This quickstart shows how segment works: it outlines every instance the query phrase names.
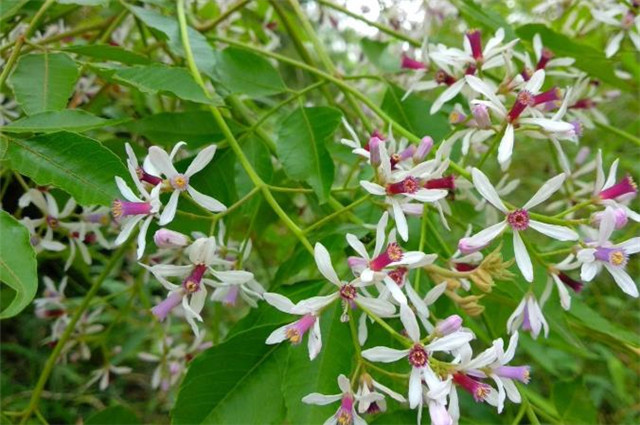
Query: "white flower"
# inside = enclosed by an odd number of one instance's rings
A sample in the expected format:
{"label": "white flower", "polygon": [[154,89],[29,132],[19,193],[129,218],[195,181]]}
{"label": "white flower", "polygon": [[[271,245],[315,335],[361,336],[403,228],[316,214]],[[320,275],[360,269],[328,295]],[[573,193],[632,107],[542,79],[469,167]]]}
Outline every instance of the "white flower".
{"label": "white flower", "polygon": [[612,243],[609,239],[615,228],[615,213],[612,208],[607,207],[605,211],[599,227],[598,237],[596,241],[587,243],[588,248],[582,249],[577,253],[577,259],[582,263],[581,272],[581,279],[588,282],[601,272],[604,266],[614,279],[617,285],[627,294],[635,298],[639,296],[638,288],[633,280],[625,270],[629,255],[640,252],[640,237],[635,237],[621,243],[616,244]]}
{"label": "white flower", "polygon": [[149,150],[149,158],[154,167],[167,178],[169,187],[174,190],[169,200],[160,217],[159,224],[164,225],[172,221],[176,213],[178,200],[181,192],[187,191],[194,201],[199,205],[210,211],[217,212],[226,210],[225,206],[217,200],[194,189],[189,183],[190,178],[209,164],[213,158],[216,150],[216,145],[212,145],[200,151],[184,173],[179,173],[172,164],[172,159],[165,151],[158,147],[152,146]]}
{"label": "white flower", "polygon": [[542,311],[538,302],[533,294],[529,292],[525,295],[520,303],[507,321],[507,329],[509,333],[515,333],[521,326],[523,330],[530,331],[533,338],[536,339],[542,329],[546,338],[548,336],[549,328],[548,324],[543,315]]}
{"label": "white flower", "polygon": [[513,241],[516,263],[527,281],[533,282],[533,267],[528,253],[520,233],[530,227],[537,231],[550,237],[562,241],[577,240],[580,236],[574,231],[564,226],[554,225],[530,219],[528,210],[544,202],[557,191],[565,180],[565,174],[560,174],[548,180],[522,208],[509,211],[500,198],[496,190],[485,175],[475,167],[472,171],[472,177],[474,185],[480,194],[490,203],[505,215],[504,220],[483,230],[468,238],[460,239],[459,248],[462,252],[470,252],[482,249],[503,232],[507,227],[511,227],[513,232]]}
{"label": "white flower", "polygon": [[621,4],[609,4],[607,10],[594,9],[590,10],[594,18],[599,21],[620,29],[609,40],[605,49],[606,58],[613,56],[620,48],[621,43],[626,33],[636,49],[640,52],[640,16],[629,8]]}
{"label": "white flower", "polygon": [[384,398],[380,400],[376,399],[372,399],[371,394],[378,395],[384,397],[385,394],[389,396],[400,403],[405,403],[406,399],[402,396],[381,383],[372,378],[368,373],[363,373],[360,377],[360,385],[357,391],[356,396],[358,403],[358,412],[362,414],[367,413],[373,414],[378,412],[382,412],[386,411],[386,401]]}
{"label": "white flower", "polygon": [[400,304],[400,318],[413,344],[412,348],[401,350],[381,346],[365,350],[361,354],[367,360],[386,363],[394,362],[406,357],[412,367],[409,383],[408,399],[411,408],[415,408],[421,403],[422,395],[421,383],[430,368],[428,361],[430,354],[436,351],[451,351],[473,339],[473,334],[465,331],[457,331],[440,338],[436,338],[426,346],[421,342],[419,326],[414,314],[408,306]]}

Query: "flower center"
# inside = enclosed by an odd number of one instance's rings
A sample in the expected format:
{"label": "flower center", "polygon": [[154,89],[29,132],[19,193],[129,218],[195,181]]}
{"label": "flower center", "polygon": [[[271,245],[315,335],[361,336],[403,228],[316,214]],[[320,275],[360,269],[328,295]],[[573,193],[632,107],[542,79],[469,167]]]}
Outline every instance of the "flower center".
{"label": "flower center", "polygon": [[625,266],[627,262],[628,257],[625,251],[619,248],[615,248],[597,247],[594,255],[598,260],[609,263],[615,266]]}
{"label": "flower center", "polygon": [[182,285],[184,289],[187,293],[193,293],[199,291],[201,281],[204,274],[207,268],[204,264],[196,265],[190,275],[183,281]]}
{"label": "flower center", "polygon": [[512,212],[507,215],[507,220],[510,226],[515,230],[521,231],[527,229],[529,225],[529,215],[527,211],[523,209],[518,209]]}
{"label": "flower center", "polygon": [[438,70],[435,75],[435,81],[439,84],[445,84],[449,86],[450,86],[456,82],[456,79],[452,76],[443,70]]}
{"label": "flower center", "polygon": [[397,285],[401,287],[404,283],[405,281],[405,277],[408,271],[409,270],[405,267],[398,267],[398,268],[388,273],[388,275]]}
{"label": "flower center", "polygon": [[397,243],[393,242],[388,245],[386,250],[377,257],[370,262],[370,268],[374,271],[379,271],[385,268],[390,264],[401,260],[403,255],[403,251]]}
{"label": "flower center", "polygon": [[353,285],[349,284],[345,284],[340,288],[339,293],[341,297],[342,298],[346,301],[350,301],[354,300],[357,294],[356,288]]}
{"label": "flower center", "polygon": [[297,321],[288,327],[285,332],[286,337],[290,340],[291,343],[296,344],[300,343],[305,333],[312,327],[316,320],[315,316],[311,314],[307,314]]}
{"label": "flower center", "polygon": [[631,176],[627,175],[618,183],[605,190],[601,191],[599,195],[601,199],[614,199],[624,195],[632,193],[633,194],[637,193],[637,186]]}
{"label": "flower center", "polygon": [[399,182],[390,184],[387,185],[386,190],[387,194],[391,195],[408,193],[411,194],[415,193],[419,188],[419,182],[417,178],[412,177],[408,177],[403,180]]}
{"label": "flower center", "polygon": [[189,183],[189,179],[188,176],[182,174],[178,174],[170,179],[171,186],[175,189],[178,190],[183,191],[187,189]]}
{"label": "flower center", "polygon": [[420,344],[415,344],[411,349],[408,356],[409,363],[414,367],[423,367],[427,364],[428,360],[428,355],[424,347]]}
{"label": "flower center", "polygon": [[523,90],[518,93],[516,101],[514,104],[507,117],[507,119],[511,122],[515,121],[526,108],[528,106],[532,106],[534,103],[534,95],[530,92],[526,90]]}
{"label": "flower center", "polygon": [[453,382],[471,394],[476,402],[484,400],[490,392],[491,388],[490,386],[480,381],[474,379],[463,373],[453,373]]}
{"label": "flower center", "polygon": [[47,216],[46,218],[46,222],[48,226],[52,229],[55,229],[59,227],[59,220],[56,218],[51,216]]}

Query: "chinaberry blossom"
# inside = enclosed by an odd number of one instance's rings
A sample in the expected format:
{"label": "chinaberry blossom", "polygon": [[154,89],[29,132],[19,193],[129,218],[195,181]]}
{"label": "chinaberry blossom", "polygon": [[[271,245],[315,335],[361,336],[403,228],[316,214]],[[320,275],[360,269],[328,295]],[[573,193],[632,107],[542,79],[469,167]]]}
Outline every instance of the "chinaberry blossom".
{"label": "chinaberry blossom", "polygon": [[577,259],[582,263],[581,270],[581,279],[585,281],[590,281],[605,268],[611,275],[622,291],[636,299],[639,295],[638,288],[629,274],[625,271],[625,267],[628,261],[629,255],[640,252],[640,237],[635,237],[621,243],[615,244],[609,240],[615,228],[615,212],[608,206],[600,224],[597,240],[586,243],[587,248],[581,249],[577,254]]}
{"label": "chinaberry blossom", "polygon": [[[360,414],[373,414],[386,411],[387,406],[384,396],[387,395],[400,403],[405,403],[406,399],[401,395],[374,379],[368,373],[364,373],[359,377],[360,385],[356,393],[356,397],[358,405],[357,409]],[[378,396],[384,397],[380,400]]]}
{"label": "chinaberry blossom", "polygon": [[559,263],[549,266],[548,271],[549,276],[546,288],[541,297],[541,304],[544,304],[550,295],[554,283],[558,293],[561,305],[564,310],[569,310],[571,305],[571,298],[568,287],[577,293],[581,291],[583,287],[583,283],[570,277],[566,272],[580,268],[580,262],[575,260],[575,255],[571,254]]}
{"label": "chinaberry blossom", "polygon": [[366,425],[364,419],[359,416],[355,406],[356,402],[364,400],[371,403],[384,400],[383,395],[376,393],[370,393],[366,395],[357,395],[353,393],[349,379],[344,375],[340,374],[338,378],[338,385],[342,393],[333,395],[325,395],[317,393],[312,393],[305,396],[301,401],[307,404],[326,405],[340,401],[341,403],[339,408],[334,415],[325,421],[325,425]]}
{"label": "chinaberry blossom", "polygon": [[529,282],[533,281],[533,267],[526,247],[520,233],[530,227],[539,232],[555,239],[563,241],[577,240],[579,237],[577,233],[571,229],[563,226],[545,223],[530,219],[529,210],[534,207],[544,202],[557,191],[565,180],[565,174],[560,174],[548,180],[522,208],[509,210],[502,201],[496,191],[495,187],[491,184],[486,175],[476,168],[471,170],[474,185],[480,194],[490,203],[505,215],[503,220],[481,231],[470,237],[461,239],[458,245],[461,252],[468,253],[482,249],[509,227],[511,227],[513,234],[513,242],[516,262],[525,279]]}
{"label": "chinaberry blossom", "polygon": [[198,191],[190,185],[190,180],[192,176],[206,167],[212,160],[216,150],[216,145],[211,145],[199,152],[184,173],[179,173],[173,165],[171,157],[161,148],[153,146],[149,149],[149,155],[150,161],[157,170],[167,178],[162,184],[172,192],[171,196],[160,217],[159,224],[164,225],[172,221],[175,215],[180,194],[186,191],[197,204],[208,210],[215,212],[225,211],[226,207],[221,203],[215,199]]}
{"label": "chinaberry blossom", "polygon": [[411,348],[400,350],[380,346],[362,351],[363,358],[371,361],[388,363],[397,361],[406,357],[412,367],[409,383],[408,399],[411,408],[415,408],[421,403],[422,393],[421,382],[430,367],[429,362],[430,355],[437,351],[451,351],[473,339],[473,334],[459,330],[442,337],[437,337],[431,342],[425,345],[421,342],[420,331],[416,317],[409,307],[401,304],[400,311],[400,318],[412,343]]}
{"label": "chinaberry blossom", "polygon": [[605,53],[608,58],[614,55],[619,51],[623,38],[627,35],[632,42],[636,50],[640,51],[640,17],[638,7],[635,3],[630,8],[623,4],[607,4],[607,10],[595,8],[591,10],[593,18],[603,23],[617,28],[616,32],[610,37],[605,49]]}
{"label": "chinaberry blossom", "polygon": [[517,331],[518,328],[522,328],[522,330],[530,332],[533,338],[536,340],[542,329],[546,338],[548,336],[549,326],[543,314],[540,306],[534,294],[529,291],[524,297],[507,321],[507,329],[509,333],[513,333]]}

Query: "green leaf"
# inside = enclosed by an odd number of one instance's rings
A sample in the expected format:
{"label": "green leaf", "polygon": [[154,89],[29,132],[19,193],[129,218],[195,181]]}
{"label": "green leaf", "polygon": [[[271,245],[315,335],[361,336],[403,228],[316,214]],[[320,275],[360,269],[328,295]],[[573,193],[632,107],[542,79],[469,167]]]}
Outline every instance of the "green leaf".
{"label": "green leaf", "polygon": [[313,361],[309,360],[306,344],[289,347],[289,358],[284,378],[284,392],[288,413],[288,422],[294,424],[322,424],[338,409],[336,404],[326,406],[308,405],[303,404],[301,399],[309,393],[316,392],[323,394],[335,394],[340,392],[337,383],[337,378],[340,373],[349,376],[352,371],[354,351],[349,324],[340,322],[342,310],[340,302],[336,302],[324,311],[321,317],[321,332],[323,344],[321,352]]}
{"label": "green leaf", "polygon": [[572,301],[571,309],[567,313],[577,319],[579,323],[598,333],[611,337],[625,344],[628,344],[636,348],[640,348],[640,335],[619,327],[611,322],[579,300],[574,298]]}
{"label": "green leaf", "polygon": [[171,414],[173,424],[203,424],[226,423],[251,424],[283,424],[285,413],[284,399],[281,391],[282,379],[281,369],[286,362],[286,347],[281,345],[266,345],[265,340],[274,328],[270,324],[239,333],[220,345],[208,349],[193,360],[179,390],[178,396]]}
{"label": "green leaf", "polygon": [[62,50],[66,52],[73,53],[105,61],[114,61],[129,65],[143,65],[151,62],[149,59],[137,53],[115,46],[100,44],[93,44],[91,45],[78,45],[66,47]]}
{"label": "green leaf", "polygon": [[362,50],[371,63],[384,72],[395,72],[400,70],[400,64],[401,66],[400,58],[390,53],[388,49],[389,47],[389,43],[363,38],[360,42]]}
{"label": "green leaf", "polygon": [[207,104],[213,103],[218,104],[222,103],[219,99],[215,102],[207,98],[203,90],[196,82],[189,72],[183,68],[171,67],[155,64],[153,65],[140,65],[119,70],[113,74],[113,78],[117,81],[136,88],[145,93],[155,94],[159,92],[165,94],[170,94],[184,100]]}
{"label": "green leaf", "polygon": [[[244,138],[241,142],[242,150],[252,166],[261,179],[267,183],[271,183],[274,172],[271,157],[269,150],[261,140],[256,136],[252,134]],[[238,188],[239,195],[243,196],[255,187],[253,183],[240,163],[236,163],[235,174],[236,185]]]}
{"label": "green leaf", "polygon": [[276,147],[278,157],[282,161],[285,172],[290,178],[300,181],[306,181],[314,190],[321,202],[325,202],[329,196],[334,177],[334,164],[325,146],[327,142],[339,125],[342,115],[339,110],[327,107],[313,107],[311,108],[299,108],[294,111],[280,123]]}
{"label": "green leaf", "polygon": [[132,410],[123,406],[115,405],[106,408],[98,412],[86,419],[85,424],[86,425],[136,425],[141,423],[138,418]]}
{"label": "green leaf", "polygon": [[[196,190],[211,196],[228,206],[234,203],[238,198],[234,175],[235,157],[231,149],[217,150],[212,162],[201,171],[197,173],[190,178],[190,182]],[[185,169],[180,167],[180,162],[177,169]]]}
{"label": "green leaf", "polygon": [[[168,145],[172,145],[182,140],[188,141],[190,145],[193,144],[207,144],[224,140],[224,135],[219,127],[213,119],[210,112],[206,111],[192,111],[188,112],[178,112],[174,113],[170,112],[155,114],[127,124],[126,127],[131,131],[144,136],[151,142],[155,144]],[[234,135],[239,133],[241,129],[239,125],[233,121],[226,121]]]}
{"label": "green leaf", "polygon": [[56,0],[61,4],[73,4],[83,6],[107,6],[111,0]]}
{"label": "green leaf", "polygon": [[488,28],[495,32],[502,27],[505,31],[506,40],[511,40],[517,37],[516,36],[512,28],[504,18],[498,13],[488,8],[483,8],[471,0],[465,0],[456,3],[460,13],[472,23]]}
{"label": "green leaf", "polygon": [[13,16],[29,1],[27,0],[3,0],[2,8],[0,8],[0,21],[4,21]]}
{"label": "green leaf", "polygon": [[216,59],[215,74],[220,83],[231,93],[240,93],[252,96],[266,96],[280,93],[287,90],[287,88],[277,70],[264,58],[254,53],[241,49],[230,47],[221,52],[216,55]]}
{"label": "green leaf", "polygon": [[575,424],[592,424],[597,422],[597,412],[593,403],[589,398],[587,388],[583,385],[582,381],[574,381],[565,382],[558,382],[553,385],[552,399],[560,417],[560,423]]}
{"label": "green leaf", "polygon": [[622,89],[632,90],[630,84],[618,78],[614,73],[614,67],[611,66],[611,59],[606,58],[603,52],[591,46],[576,42],[571,38],[555,32],[544,25],[540,24],[529,24],[518,28],[516,31],[517,36],[526,41],[531,42],[535,34],[540,34],[543,45],[551,50],[558,57],[570,57],[575,58],[574,66],[586,72],[591,76],[613,85]]}
{"label": "green leaf", "polygon": [[37,263],[34,250],[30,242],[29,231],[13,217],[4,211],[0,210],[0,252],[0,280],[16,291],[15,296],[8,306],[0,313],[0,319],[12,317],[16,315],[29,305],[35,296],[38,287],[37,272]]}
{"label": "green leaf", "polygon": [[27,115],[30,115],[45,111],[65,109],[69,98],[73,92],[76,81],[79,75],[77,66],[71,57],[64,53],[43,53],[41,54],[29,54],[20,58],[10,78],[9,82],[13,88],[16,99]]}
{"label": "green leaf", "polygon": [[3,131],[10,133],[24,133],[28,132],[43,133],[48,133],[63,130],[80,132],[115,124],[111,120],[103,119],[83,110],[73,109],[66,109],[68,110],[43,112],[26,117],[13,122],[4,127]]}
{"label": "green leaf", "polygon": [[[127,5],[131,12],[146,25],[164,34],[168,41],[168,45],[171,50],[182,57],[185,57],[180,31],[177,19],[162,15],[152,10],[135,6]],[[214,66],[214,50],[208,43],[205,37],[193,28],[188,27],[187,30],[192,52],[197,66],[199,70],[209,75],[213,74]]]}
{"label": "green leaf", "polygon": [[429,111],[432,103],[412,94],[402,101],[405,91],[391,83],[384,96],[381,107],[390,117],[417,136],[422,137],[427,135],[432,137],[436,141],[442,140],[450,130],[448,119],[441,113],[429,115]]}
{"label": "green leaf", "polygon": [[59,132],[51,134],[38,136],[27,140],[14,139],[10,140],[7,156],[13,169],[29,177],[38,185],[53,185],[68,192],[80,205],[92,205],[97,204],[109,206],[115,198],[120,196],[114,180],[115,175],[128,179],[128,172],[118,157],[96,140],[70,132]]}

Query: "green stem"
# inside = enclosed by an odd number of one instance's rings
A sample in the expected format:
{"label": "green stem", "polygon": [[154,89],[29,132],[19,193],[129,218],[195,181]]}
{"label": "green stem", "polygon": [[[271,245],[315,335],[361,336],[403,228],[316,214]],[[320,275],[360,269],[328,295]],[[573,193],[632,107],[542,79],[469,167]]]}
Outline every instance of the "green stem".
{"label": "green stem", "polygon": [[129,240],[125,242],[114,252],[109,261],[105,266],[102,272],[94,282],[84,298],[82,302],[75,312],[45,364],[34,389],[29,403],[24,412],[24,415],[20,423],[24,425],[37,408],[43,390],[60,354],[64,348],[71,335],[75,330],[76,325],[105,280],[129,247],[129,243],[136,235],[132,235]]}
{"label": "green stem", "polygon": [[501,136],[504,131],[504,126],[500,131],[496,133],[496,135],[492,141],[490,147],[481,158],[476,166],[476,168],[480,169],[486,161],[490,155],[491,156],[494,153],[501,139]]}
{"label": "green stem", "polygon": [[306,234],[322,226],[328,222],[334,219],[340,215],[354,208],[369,199],[371,195],[365,195],[348,205],[343,207],[331,214],[324,217],[302,231]]}
{"label": "green stem", "polygon": [[[242,150],[219,110],[210,104],[209,108],[216,122],[221,129],[226,139],[236,155],[237,158],[256,188],[257,187],[261,190],[265,199],[282,221],[299,240],[312,255],[313,253],[313,248],[311,244],[307,239],[302,231],[291,219],[274,198],[268,187],[256,172]],[[210,96],[206,89],[204,82],[196,66],[188,36],[184,4],[184,0],[177,0],[177,5],[178,19],[182,41],[187,63],[192,75],[196,81],[203,89],[208,96]]]}
{"label": "green stem", "polygon": [[633,143],[640,148],[640,138],[627,132],[620,129],[607,124],[601,123],[596,121],[595,124],[599,127],[606,130],[611,132]]}
{"label": "green stem", "polygon": [[581,202],[562,212],[552,217],[555,218],[561,218],[571,213],[591,205],[594,201],[590,199],[589,200]]}
{"label": "green stem", "polygon": [[235,4],[230,7],[224,12],[219,16],[213,20],[198,27],[196,27],[197,31],[206,32],[218,26],[222,22],[235,12],[239,10],[251,1],[249,0],[241,0]]}
{"label": "green stem", "polygon": [[356,303],[360,309],[386,330],[390,335],[407,347],[411,347],[412,343],[409,339],[400,334],[396,331],[382,319],[358,302],[356,297]]}

